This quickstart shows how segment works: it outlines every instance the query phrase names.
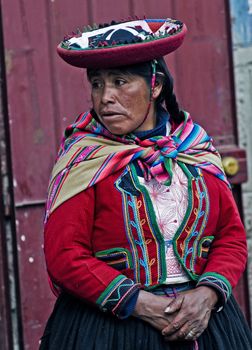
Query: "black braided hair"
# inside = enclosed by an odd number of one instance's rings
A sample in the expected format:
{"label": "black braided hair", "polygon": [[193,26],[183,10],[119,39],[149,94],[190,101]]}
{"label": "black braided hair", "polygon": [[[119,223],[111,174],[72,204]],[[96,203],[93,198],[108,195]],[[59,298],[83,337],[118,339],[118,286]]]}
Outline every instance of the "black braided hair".
{"label": "black braided hair", "polygon": [[169,113],[172,120],[177,123],[181,123],[185,118],[184,113],[179,107],[176,96],[173,90],[173,78],[171,75],[163,58],[160,58],[156,61],[158,62],[157,67],[157,78],[159,74],[164,77],[163,82],[163,87],[160,95],[157,100],[157,104],[161,104],[164,102],[167,110]]}

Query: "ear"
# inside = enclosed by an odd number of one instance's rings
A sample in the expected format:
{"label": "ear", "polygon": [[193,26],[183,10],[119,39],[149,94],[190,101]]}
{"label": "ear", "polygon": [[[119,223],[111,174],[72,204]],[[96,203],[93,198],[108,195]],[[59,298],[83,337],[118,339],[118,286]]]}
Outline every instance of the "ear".
{"label": "ear", "polygon": [[155,101],[158,98],[162,90],[163,86],[163,81],[160,79],[156,79],[155,85],[153,90],[152,97]]}

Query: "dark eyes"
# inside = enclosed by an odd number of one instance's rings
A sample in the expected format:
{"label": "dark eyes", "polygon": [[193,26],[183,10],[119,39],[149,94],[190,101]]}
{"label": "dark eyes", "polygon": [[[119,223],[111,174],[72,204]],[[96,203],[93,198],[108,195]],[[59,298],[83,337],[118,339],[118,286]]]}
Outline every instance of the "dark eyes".
{"label": "dark eyes", "polygon": [[[104,82],[101,80],[93,80],[95,81],[91,81],[91,83],[92,89],[97,90],[95,89],[100,89],[104,87]],[[112,87],[114,85],[116,87],[120,87],[127,83],[128,82],[124,79],[122,78],[115,78],[112,83]]]}
{"label": "dark eyes", "polygon": [[102,87],[104,85],[100,82],[98,81],[95,81],[91,82],[92,89],[98,89]]}
{"label": "dark eyes", "polygon": [[122,79],[115,79],[114,85],[115,84],[117,86],[121,86],[125,84],[126,84],[126,80]]}

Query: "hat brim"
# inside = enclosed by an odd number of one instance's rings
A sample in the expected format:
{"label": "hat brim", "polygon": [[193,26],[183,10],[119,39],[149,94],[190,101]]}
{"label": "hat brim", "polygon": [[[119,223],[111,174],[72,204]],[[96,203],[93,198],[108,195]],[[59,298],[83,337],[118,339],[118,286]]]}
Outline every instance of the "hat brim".
{"label": "hat brim", "polygon": [[110,47],[104,47],[87,50],[69,50],[64,48],[59,45],[57,47],[57,51],[60,57],[69,64],[81,68],[110,68],[134,64],[162,57],[176,50],[182,43],[187,31],[186,25],[184,24],[179,32],[164,38],[159,38],[149,41],[130,44],[124,44],[120,46]]}

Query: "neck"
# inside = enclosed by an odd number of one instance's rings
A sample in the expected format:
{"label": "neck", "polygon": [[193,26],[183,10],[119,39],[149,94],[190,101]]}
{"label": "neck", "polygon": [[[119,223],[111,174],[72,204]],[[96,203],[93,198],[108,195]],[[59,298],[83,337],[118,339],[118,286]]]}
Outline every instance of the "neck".
{"label": "neck", "polygon": [[136,131],[135,130],[134,135],[141,140],[144,140],[151,137],[158,136],[165,136],[170,133],[170,129],[169,116],[166,110],[162,108],[158,108],[157,113],[156,126],[150,130],[142,131]]}
{"label": "neck", "polygon": [[156,125],[156,119],[157,121],[156,114],[156,109],[154,104],[153,101],[152,101],[148,107],[146,114],[146,115],[143,121],[135,130],[136,131],[145,131],[154,129]]}

